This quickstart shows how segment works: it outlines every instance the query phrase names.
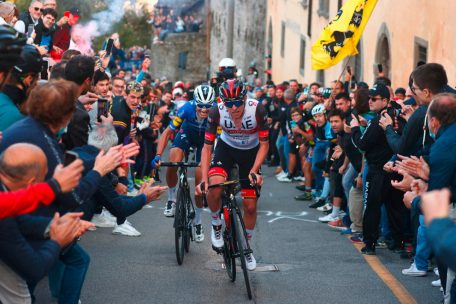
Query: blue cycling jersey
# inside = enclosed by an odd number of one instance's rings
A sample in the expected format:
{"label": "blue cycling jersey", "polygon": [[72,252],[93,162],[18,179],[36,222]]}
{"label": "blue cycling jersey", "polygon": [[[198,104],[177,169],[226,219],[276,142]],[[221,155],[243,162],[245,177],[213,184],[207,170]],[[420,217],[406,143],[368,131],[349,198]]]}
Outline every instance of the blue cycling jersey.
{"label": "blue cycling jersey", "polygon": [[169,126],[172,130],[176,131],[180,129],[184,132],[190,134],[197,134],[204,137],[205,132],[207,124],[207,118],[203,119],[198,118],[196,110],[196,103],[193,99],[184,104],[178,111],[176,116],[171,122]]}
{"label": "blue cycling jersey", "polygon": [[327,121],[323,127],[316,127],[316,141],[319,142],[325,142],[332,141],[336,139],[336,136],[333,131],[329,122],[328,123]]}

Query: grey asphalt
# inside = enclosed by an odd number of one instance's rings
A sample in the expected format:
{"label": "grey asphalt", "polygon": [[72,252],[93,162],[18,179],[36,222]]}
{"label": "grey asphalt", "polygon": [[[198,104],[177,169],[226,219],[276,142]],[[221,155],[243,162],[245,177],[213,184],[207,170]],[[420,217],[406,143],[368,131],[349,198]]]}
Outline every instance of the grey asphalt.
{"label": "grey asphalt", "polygon": [[[264,173],[266,177],[259,206],[259,215],[252,246],[260,271],[250,272],[254,295],[253,301],[248,300],[242,274],[238,272],[238,278],[234,284],[230,282],[222,265],[222,259],[210,247],[209,212],[203,213],[203,222],[206,228],[206,238],[202,244],[193,243],[181,267],[176,263],[172,219],[162,216],[166,196],[128,219],[142,233],[141,237],[112,236],[110,228],[99,228],[94,232],[88,232],[81,241],[82,246],[90,253],[91,263],[81,297],[82,304],[97,303],[299,303],[400,303],[392,292],[372,269],[348,239],[326,225],[315,221],[322,213],[307,207],[309,203],[294,201],[293,196],[299,193],[294,184],[279,183],[274,177],[272,168],[265,168]],[[385,249],[377,249],[377,255],[387,268],[403,285],[418,303],[440,303],[440,293],[439,289],[431,286],[431,281],[438,279],[433,273],[429,272],[427,277],[406,277],[401,274],[401,269],[410,267],[409,261],[400,259],[397,255]],[[46,279],[41,281],[35,293],[38,303],[54,303],[50,296]]]}

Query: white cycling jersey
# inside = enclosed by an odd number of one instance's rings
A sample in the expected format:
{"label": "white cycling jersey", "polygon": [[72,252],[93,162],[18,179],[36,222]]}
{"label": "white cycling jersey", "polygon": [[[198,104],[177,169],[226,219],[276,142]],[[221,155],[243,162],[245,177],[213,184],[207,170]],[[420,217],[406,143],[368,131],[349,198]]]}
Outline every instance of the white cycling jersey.
{"label": "white cycling jersey", "polygon": [[220,139],[230,146],[237,149],[246,150],[256,147],[259,143],[260,137],[267,137],[268,131],[266,120],[266,112],[263,106],[255,99],[247,99],[245,102],[245,108],[240,129],[236,126],[232,118],[225,105],[221,103],[210,112],[208,120],[209,124],[209,127],[206,131],[206,140],[212,141],[211,140],[215,139],[216,130],[219,125],[222,130]]}

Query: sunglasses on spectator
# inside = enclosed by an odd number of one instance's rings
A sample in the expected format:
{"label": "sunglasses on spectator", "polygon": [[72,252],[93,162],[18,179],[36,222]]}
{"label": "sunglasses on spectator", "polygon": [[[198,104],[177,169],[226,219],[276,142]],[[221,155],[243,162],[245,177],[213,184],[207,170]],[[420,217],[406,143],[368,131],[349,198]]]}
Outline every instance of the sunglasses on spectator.
{"label": "sunglasses on spectator", "polygon": [[37,7],[32,8],[36,11],[38,11],[43,12],[43,9],[42,9],[38,7]]}
{"label": "sunglasses on spectator", "polygon": [[224,105],[229,108],[232,108],[233,106],[240,107],[244,104],[244,100],[242,99],[237,99],[239,100],[233,99],[227,99],[225,100],[224,101]]}
{"label": "sunglasses on spectator", "polygon": [[370,101],[371,100],[375,102],[378,100],[381,100],[385,98],[381,97],[370,97]]}
{"label": "sunglasses on spectator", "polygon": [[212,106],[212,104],[198,104],[197,107],[201,109],[210,109]]}

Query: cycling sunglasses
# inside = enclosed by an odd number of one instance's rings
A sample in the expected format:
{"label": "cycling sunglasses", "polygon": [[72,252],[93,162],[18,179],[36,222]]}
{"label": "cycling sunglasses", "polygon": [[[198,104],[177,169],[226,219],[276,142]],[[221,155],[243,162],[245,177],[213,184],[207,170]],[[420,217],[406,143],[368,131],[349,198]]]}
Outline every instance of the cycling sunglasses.
{"label": "cycling sunglasses", "polygon": [[233,106],[240,107],[244,104],[244,100],[242,99],[228,99],[224,100],[224,105],[228,108],[232,108]]}
{"label": "cycling sunglasses", "polygon": [[198,104],[197,107],[201,109],[208,109],[212,108],[212,104]]}

